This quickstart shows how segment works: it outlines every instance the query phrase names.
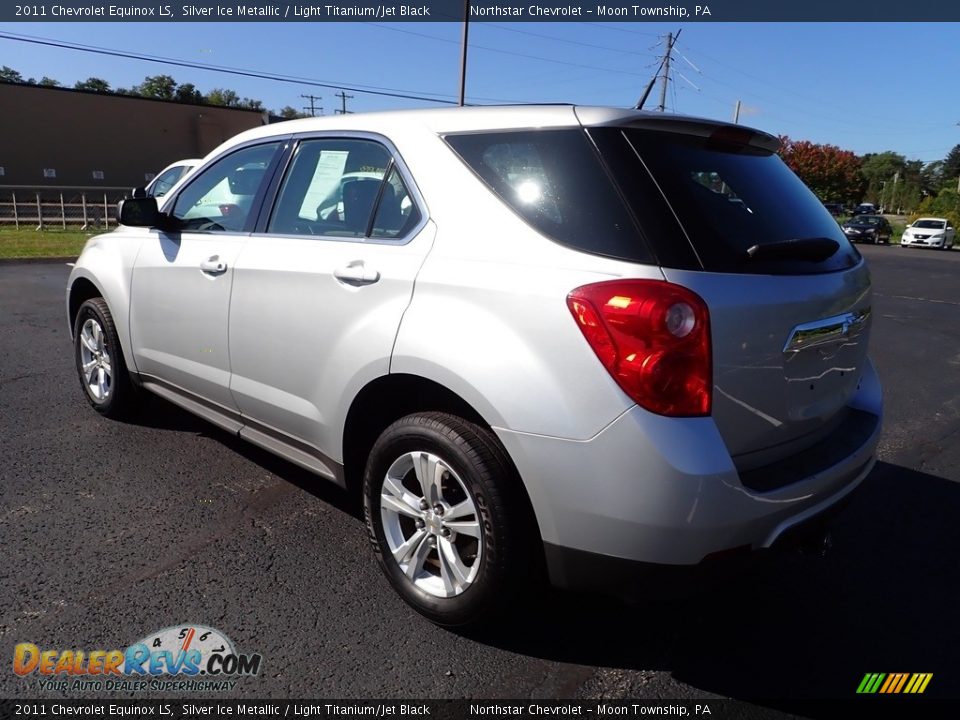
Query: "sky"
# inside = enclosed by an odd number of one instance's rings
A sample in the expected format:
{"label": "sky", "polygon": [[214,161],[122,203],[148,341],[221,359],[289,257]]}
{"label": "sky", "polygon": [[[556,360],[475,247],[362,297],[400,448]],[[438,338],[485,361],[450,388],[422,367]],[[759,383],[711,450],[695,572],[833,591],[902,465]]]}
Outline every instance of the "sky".
{"label": "sky", "polygon": [[[793,139],[832,144],[859,154],[891,150],[924,162],[942,159],[960,140],[960,95],[957,91],[957,72],[960,65],[960,24],[868,23],[546,23],[474,22],[469,27],[467,103],[564,102],[595,105],[634,106],[659,65],[666,33],[680,30],[667,97],[668,111],[730,121],[737,100],[741,100],[740,123]],[[455,100],[459,90],[461,23],[43,23],[0,23],[0,32],[210,65],[282,75],[320,82]],[[336,90],[314,87],[301,81],[288,83],[42,46],[0,37],[0,62],[30,77],[48,76],[68,86],[92,76],[107,80],[113,88],[130,87],[149,75],[168,74],[203,91],[225,87],[276,110],[288,105],[300,109],[310,103],[300,95],[322,96],[314,103],[328,115],[341,106]],[[355,112],[414,107],[438,107],[432,103],[348,91],[347,109]],[[645,106],[653,109],[659,100],[659,85]]]}

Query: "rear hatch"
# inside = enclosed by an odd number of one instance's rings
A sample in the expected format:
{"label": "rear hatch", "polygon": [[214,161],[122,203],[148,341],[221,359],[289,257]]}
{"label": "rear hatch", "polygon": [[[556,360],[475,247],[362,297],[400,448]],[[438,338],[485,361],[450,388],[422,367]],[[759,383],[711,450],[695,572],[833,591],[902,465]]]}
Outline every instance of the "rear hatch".
{"label": "rear hatch", "polygon": [[586,128],[632,213],[647,246],[662,267],[665,277],[698,293],[709,307],[714,367],[713,417],[739,469],[746,470],[776,462],[818,442],[843,423],[847,402],[857,388],[866,359],[871,300],[870,279],[865,263],[819,200],[778,158],[776,138],[735,126],[645,116],[637,121]]}

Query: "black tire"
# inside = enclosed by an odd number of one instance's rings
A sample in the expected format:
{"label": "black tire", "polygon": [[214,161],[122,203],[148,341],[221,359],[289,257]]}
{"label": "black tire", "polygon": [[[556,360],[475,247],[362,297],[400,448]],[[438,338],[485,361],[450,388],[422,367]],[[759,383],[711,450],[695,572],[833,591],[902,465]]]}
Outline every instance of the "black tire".
{"label": "black tire", "polygon": [[[411,607],[438,625],[461,628],[481,624],[502,614],[503,610],[534,585],[532,529],[526,502],[519,489],[519,480],[502,446],[489,430],[450,414],[437,412],[425,412],[404,417],[390,425],[379,437],[369,455],[363,482],[364,512],[370,541],[382,570],[393,587]],[[467,542],[476,545],[473,562],[479,564],[474,579],[460,592],[444,598],[422,588],[422,583],[440,583],[442,559],[437,544],[444,541],[438,535],[431,536],[431,525],[396,514],[399,523],[406,522],[411,536],[403,533],[401,539],[410,540],[414,534],[434,543],[419,563],[423,574],[415,581],[409,578],[395,558],[388,542],[381,499],[388,470],[399,467],[416,453],[426,453],[438,459],[440,468],[453,471],[442,475],[443,499],[467,491],[476,511],[468,517],[479,526],[479,541],[453,533],[456,542]],[[406,490],[416,493],[419,488],[415,467],[403,474]],[[428,507],[423,516],[430,515],[434,524],[441,518]]]}
{"label": "black tire", "polygon": [[[75,362],[84,395],[96,411],[109,418],[119,419],[130,416],[136,405],[136,389],[131,380],[125,362],[114,322],[106,302],[101,298],[94,298],[84,302],[79,308],[74,324],[74,346]],[[84,353],[93,354],[93,359],[106,358],[108,363],[102,367],[105,372],[109,367],[109,381],[100,385],[105,391],[98,397],[84,369]],[[85,339],[89,342],[90,336],[85,334],[85,327],[93,327],[98,327],[103,340],[97,353],[85,344]]]}

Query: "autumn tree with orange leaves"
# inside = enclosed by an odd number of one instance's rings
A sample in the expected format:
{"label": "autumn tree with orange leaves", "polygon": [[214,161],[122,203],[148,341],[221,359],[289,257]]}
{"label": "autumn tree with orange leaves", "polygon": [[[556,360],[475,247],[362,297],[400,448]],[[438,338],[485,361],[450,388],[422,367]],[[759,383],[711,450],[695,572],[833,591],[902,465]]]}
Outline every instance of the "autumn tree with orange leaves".
{"label": "autumn tree with orange leaves", "polygon": [[806,141],[796,141],[781,135],[781,147],[778,153],[787,165],[823,202],[854,202],[860,200],[864,191],[864,180],[860,172],[861,160],[851,151],[843,150],[836,146],[827,144],[821,145]]}

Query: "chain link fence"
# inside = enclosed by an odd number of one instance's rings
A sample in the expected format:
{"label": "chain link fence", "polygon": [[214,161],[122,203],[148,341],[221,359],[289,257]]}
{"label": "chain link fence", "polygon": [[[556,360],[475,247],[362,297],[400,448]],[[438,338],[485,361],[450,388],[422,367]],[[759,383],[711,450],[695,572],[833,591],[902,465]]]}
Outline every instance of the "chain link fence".
{"label": "chain link fence", "polygon": [[0,227],[47,229],[57,228],[96,229],[108,229],[117,225],[116,216],[117,203],[121,199],[130,195],[130,188],[110,187],[87,188],[79,187],[40,187],[0,185]]}

